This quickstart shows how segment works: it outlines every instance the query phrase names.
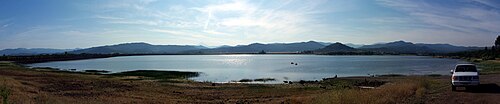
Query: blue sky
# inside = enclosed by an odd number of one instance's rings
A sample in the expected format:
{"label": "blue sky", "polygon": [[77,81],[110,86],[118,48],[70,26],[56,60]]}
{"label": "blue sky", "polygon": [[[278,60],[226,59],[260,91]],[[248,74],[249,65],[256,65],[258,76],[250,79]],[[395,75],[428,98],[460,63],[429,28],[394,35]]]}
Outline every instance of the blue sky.
{"label": "blue sky", "polygon": [[5,0],[0,0],[0,49],[11,48],[80,48],[129,42],[145,42],[155,44],[179,44],[212,46],[246,44],[257,42],[266,43],[283,43],[314,40],[319,41],[365,44],[402,40],[420,43],[446,43],[465,46],[490,46],[500,31],[500,0],[324,0],[235,0],[141,0]]}

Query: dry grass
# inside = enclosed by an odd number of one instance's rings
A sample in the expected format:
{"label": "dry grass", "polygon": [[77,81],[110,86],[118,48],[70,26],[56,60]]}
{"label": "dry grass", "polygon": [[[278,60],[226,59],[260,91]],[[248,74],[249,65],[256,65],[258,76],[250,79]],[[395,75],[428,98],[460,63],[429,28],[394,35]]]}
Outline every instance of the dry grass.
{"label": "dry grass", "polygon": [[[374,89],[360,89],[356,86],[368,86],[373,84],[367,82],[366,78],[358,78],[336,79],[319,82],[309,82],[290,84],[263,85],[239,84],[217,84],[193,82],[187,82],[177,83],[147,80],[125,80],[134,78],[129,76],[121,77],[115,76],[111,77],[103,75],[95,75],[72,73],[66,73],[38,70],[37,71],[29,69],[13,64],[0,62],[0,85],[3,84],[10,90],[9,103],[19,103],[23,104],[28,103],[55,104],[78,103],[90,104],[99,103],[315,103],[365,103],[369,104],[388,103],[419,103],[423,102],[433,86],[431,78],[423,76],[419,77],[404,76],[382,77],[367,80],[370,82],[373,80],[379,80],[387,83]],[[366,83],[359,85],[362,81]]]}
{"label": "dry grass", "polygon": [[[300,103],[312,99],[312,95],[320,92],[320,90],[306,90],[302,89],[301,85],[290,85],[295,87],[287,88],[277,87],[281,85],[258,85],[236,84],[218,84],[191,82],[176,83],[148,80],[125,80],[119,76],[109,77],[105,75],[95,75],[75,73],[68,73],[30,69],[7,62],[0,62],[0,85],[4,85],[10,90],[9,103],[18,104],[88,104],[131,103],[144,103],[148,104],[153,103]],[[0,98],[0,104],[2,103]]]}
{"label": "dry grass", "polygon": [[430,82],[424,78],[412,78],[412,79],[397,81],[398,82],[389,83],[374,89],[353,89],[335,90],[320,95],[315,99],[314,103],[327,104],[376,104],[399,103],[416,103],[421,102],[430,86]]}

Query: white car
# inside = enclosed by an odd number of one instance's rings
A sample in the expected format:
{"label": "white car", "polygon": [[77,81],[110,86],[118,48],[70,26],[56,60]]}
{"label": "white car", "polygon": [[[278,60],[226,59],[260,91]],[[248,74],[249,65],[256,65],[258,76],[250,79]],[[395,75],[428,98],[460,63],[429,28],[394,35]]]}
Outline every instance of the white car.
{"label": "white car", "polygon": [[455,91],[456,89],[456,87],[476,87],[480,85],[479,76],[478,70],[474,64],[457,64],[454,70],[451,70],[452,78],[451,77],[452,86],[452,90]]}

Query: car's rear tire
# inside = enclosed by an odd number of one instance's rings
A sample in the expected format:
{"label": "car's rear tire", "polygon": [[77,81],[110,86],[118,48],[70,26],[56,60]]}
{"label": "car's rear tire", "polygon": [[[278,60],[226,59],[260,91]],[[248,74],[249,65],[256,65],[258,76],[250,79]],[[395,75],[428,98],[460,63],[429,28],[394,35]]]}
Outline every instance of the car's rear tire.
{"label": "car's rear tire", "polygon": [[456,91],[456,87],[452,85],[452,91]]}

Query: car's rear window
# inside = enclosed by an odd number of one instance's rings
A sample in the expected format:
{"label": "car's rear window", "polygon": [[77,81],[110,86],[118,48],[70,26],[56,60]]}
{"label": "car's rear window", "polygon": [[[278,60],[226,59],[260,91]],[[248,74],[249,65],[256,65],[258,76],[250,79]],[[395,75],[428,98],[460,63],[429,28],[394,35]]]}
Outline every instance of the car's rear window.
{"label": "car's rear window", "polygon": [[471,65],[460,65],[462,66],[457,66],[455,72],[477,72],[476,67]]}

